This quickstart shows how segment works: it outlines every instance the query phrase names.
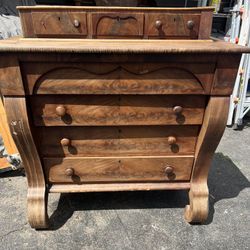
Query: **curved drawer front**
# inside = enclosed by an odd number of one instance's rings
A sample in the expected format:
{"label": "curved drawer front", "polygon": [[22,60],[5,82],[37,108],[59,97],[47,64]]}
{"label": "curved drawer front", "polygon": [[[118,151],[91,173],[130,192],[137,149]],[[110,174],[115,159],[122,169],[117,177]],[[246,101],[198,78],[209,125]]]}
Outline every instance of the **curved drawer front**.
{"label": "curved drawer front", "polygon": [[68,12],[67,11],[63,12],[57,11],[59,12],[34,12],[31,14],[34,28],[35,35],[38,37],[65,37],[63,38],[72,37],[82,37],[87,36],[87,29],[86,12],[78,12],[74,11]]}
{"label": "curved drawer front", "polygon": [[177,125],[202,124],[203,117],[206,100],[205,96],[130,96],[88,96],[31,96],[31,106],[34,122],[36,126],[111,126],[142,125]]}
{"label": "curved drawer front", "polygon": [[200,126],[136,126],[128,127],[123,127],[55,127],[43,127],[38,129],[36,134],[40,135],[39,141],[40,153],[43,157],[68,157],[83,156],[87,157],[108,156],[122,156],[173,155],[193,155]]}
{"label": "curved drawer front", "polygon": [[112,182],[133,182],[160,181],[164,182],[169,181],[186,181],[190,180],[193,162],[194,157],[188,156],[190,157],[181,157],[177,158],[173,157],[146,157],[112,158],[43,158],[45,173],[49,183],[89,183]]}
{"label": "curved drawer front", "polygon": [[134,38],[143,36],[144,26],[144,14],[140,13],[118,13],[102,12],[100,13],[94,13],[90,16],[92,16],[92,32],[94,38],[113,38],[126,37],[130,37]]}

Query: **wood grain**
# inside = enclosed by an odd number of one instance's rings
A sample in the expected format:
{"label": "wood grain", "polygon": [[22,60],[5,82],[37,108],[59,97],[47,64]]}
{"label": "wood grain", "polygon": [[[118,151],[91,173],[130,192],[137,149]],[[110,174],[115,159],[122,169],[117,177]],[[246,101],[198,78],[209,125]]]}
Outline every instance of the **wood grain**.
{"label": "wood grain", "polygon": [[[154,12],[156,13],[150,13],[146,15],[146,24],[145,31],[146,35],[150,38],[171,39],[197,39],[198,37],[199,30],[200,24],[200,14],[171,14],[167,13],[167,14],[164,12],[160,13]],[[194,27],[192,30],[188,29],[187,25],[188,21],[193,21],[194,23]],[[156,27],[156,22],[159,21],[163,24],[162,25],[158,30]]]}
{"label": "wood grain", "polygon": [[[81,37],[83,38],[87,36],[87,29],[86,12],[79,12],[75,11],[65,12],[60,12],[37,12],[31,13],[34,28],[34,32],[37,37],[63,37],[67,38],[72,37]],[[76,27],[74,23],[76,21],[80,24]]]}
{"label": "wood grain", "polygon": [[219,143],[225,129],[227,120],[227,116],[229,107],[229,97],[211,97],[207,106],[203,123],[200,134],[198,138],[195,155],[195,160],[191,180],[191,188],[189,192],[190,205],[186,206],[185,215],[185,219],[189,222],[204,222],[207,218],[209,209],[208,202],[208,196],[209,194],[207,185],[207,181],[209,170],[214,153]]}
{"label": "wood grain", "polygon": [[[21,74],[19,66],[19,62],[17,57],[18,56],[4,53],[0,55],[0,94],[6,96],[15,95],[19,96],[23,96],[24,95],[24,91]],[[1,48],[1,44],[0,42],[0,46]]]}
{"label": "wood grain", "polygon": [[92,20],[92,33],[94,38],[123,38],[121,37],[131,38],[142,37],[144,29],[144,13],[120,13],[114,12],[116,13],[104,12],[99,12],[91,14]]}
{"label": "wood grain", "polygon": [[[188,96],[184,97],[172,96],[108,96],[88,96],[67,96],[67,100],[62,96],[35,96],[31,97],[31,108],[35,125],[40,126],[88,126],[143,125],[187,125],[191,124],[195,125],[202,124],[204,108],[207,100],[202,96]],[[59,106],[63,106],[66,110],[66,115],[61,117],[56,114],[56,108]],[[176,115],[172,109],[176,106],[181,106],[183,109],[182,113]]]}
{"label": "wood grain", "polygon": [[200,53],[201,54],[222,54],[229,53],[233,54],[250,53],[250,48],[217,40],[144,40],[134,40],[94,39],[57,39],[41,38],[37,39],[31,38],[18,38],[15,40],[4,40],[0,41],[0,52],[45,52],[43,53],[50,52],[81,53],[103,53],[108,54],[112,53],[131,54],[162,54],[160,53],[167,54],[172,53],[181,54],[185,54],[189,53],[194,54]]}
{"label": "wood grain", "polygon": [[[132,157],[120,158],[122,157],[115,158],[105,157],[87,158],[44,158],[43,161],[47,178],[50,183],[80,183],[125,182],[136,182],[159,181],[188,181],[190,177],[193,161],[193,156],[185,157]],[[173,167],[173,175],[167,175],[165,172],[166,167],[170,165]],[[73,176],[67,176],[65,172],[67,168],[71,168],[75,171]]]}
{"label": "wood grain", "polygon": [[22,63],[22,72],[25,86],[29,94],[112,94],[209,94],[211,90],[211,86],[213,82],[215,67],[215,62],[204,63],[200,57],[200,62],[188,62],[184,61],[163,63],[148,63],[144,62],[133,63],[132,58],[130,63],[114,63],[116,59],[114,56],[113,63],[78,63],[36,63]]}
{"label": "wood grain", "polygon": [[52,184],[49,189],[50,193],[69,193],[90,192],[104,192],[125,191],[140,191],[161,190],[187,190],[191,187],[189,182],[156,182],[152,183],[148,182],[146,183],[121,183],[109,183],[101,184],[103,183],[93,184],[86,184],[82,185],[74,184]]}
{"label": "wood grain", "polygon": [[[95,156],[143,156],[152,155],[157,156],[162,155],[193,155],[199,130],[199,126],[146,126],[132,127],[130,127],[63,127],[43,127],[36,130],[36,134],[39,135],[40,154],[44,157],[69,157],[84,156],[88,157]],[[176,143],[169,145],[168,138],[173,135],[176,139]],[[61,144],[61,140],[65,138],[70,141],[69,145],[63,146]]]}
{"label": "wood grain", "polygon": [[13,138],[15,142],[22,159],[26,174],[28,182],[28,194],[27,198],[28,214],[28,219],[31,227],[36,228],[48,228],[47,203],[47,194],[46,185],[44,177],[43,170],[40,160],[30,129],[25,98],[23,97],[6,97],[5,100],[5,107],[7,115],[8,121],[12,134]]}

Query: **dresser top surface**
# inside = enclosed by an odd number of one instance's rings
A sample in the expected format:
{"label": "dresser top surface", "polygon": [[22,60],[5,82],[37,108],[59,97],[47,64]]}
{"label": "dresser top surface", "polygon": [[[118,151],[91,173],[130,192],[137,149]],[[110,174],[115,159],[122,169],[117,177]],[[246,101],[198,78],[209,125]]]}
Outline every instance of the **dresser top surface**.
{"label": "dresser top surface", "polygon": [[17,37],[17,38],[0,41],[0,52],[35,52],[78,53],[167,53],[177,53],[181,54],[190,53],[214,53],[218,54],[233,53],[250,53],[250,48],[218,40],[141,40],[135,40],[101,39],[96,40],[92,39],[59,39],[37,38],[23,38]]}
{"label": "dresser top surface", "polygon": [[44,5],[40,5],[38,6],[18,6],[17,9],[20,10],[32,10],[36,11],[45,10],[63,10],[61,11],[70,10],[97,10],[126,10],[137,11],[135,10],[144,11],[152,11],[150,10],[157,11],[174,11],[178,12],[183,11],[187,12],[190,11],[197,11],[195,12],[204,11],[214,11],[214,7],[199,7],[177,8],[157,7],[132,7],[112,6],[59,6],[53,5],[55,6]]}

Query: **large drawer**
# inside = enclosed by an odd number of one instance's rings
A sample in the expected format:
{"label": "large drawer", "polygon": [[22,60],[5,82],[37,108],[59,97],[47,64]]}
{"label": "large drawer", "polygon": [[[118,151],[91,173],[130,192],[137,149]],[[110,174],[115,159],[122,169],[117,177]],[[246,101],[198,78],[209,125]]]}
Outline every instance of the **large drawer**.
{"label": "large drawer", "polygon": [[128,126],[120,127],[45,127],[37,128],[36,135],[39,139],[39,149],[41,157],[76,157],[83,156],[87,157],[108,156],[145,156],[152,155],[150,156],[179,155],[194,155],[195,148],[200,126]]}
{"label": "large drawer", "polygon": [[83,37],[87,36],[87,29],[86,12],[68,11],[62,12],[58,12],[33,12],[31,15],[34,28],[35,35],[38,37],[59,37],[63,38],[72,37]]}
{"label": "large drawer", "polygon": [[89,183],[112,182],[141,182],[154,181],[158,182],[160,181],[164,182],[169,181],[189,181],[192,169],[193,161],[194,158],[190,156],[184,157],[166,157],[144,157],[104,158],[106,157],[98,158],[44,158],[43,161],[46,177],[49,183]]}
{"label": "large drawer", "polygon": [[206,105],[206,98],[203,96],[175,96],[171,95],[167,96],[157,95],[140,96],[132,95],[118,95],[110,96],[98,95],[60,96],[31,96],[30,98],[34,124],[37,126],[117,126],[140,125],[185,125],[194,124],[192,125],[202,124],[205,105]]}

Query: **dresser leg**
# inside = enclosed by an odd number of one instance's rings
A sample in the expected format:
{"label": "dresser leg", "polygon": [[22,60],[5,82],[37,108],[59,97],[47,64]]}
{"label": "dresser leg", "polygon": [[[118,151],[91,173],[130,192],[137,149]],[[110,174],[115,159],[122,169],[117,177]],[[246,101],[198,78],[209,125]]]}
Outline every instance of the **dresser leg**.
{"label": "dresser leg", "polygon": [[187,205],[185,209],[185,220],[189,223],[200,223],[205,222],[208,216],[209,208],[209,203],[208,198],[209,194],[207,185],[206,183],[204,184],[193,184],[190,189],[189,194],[190,205]]}
{"label": "dresser leg", "polygon": [[49,227],[47,211],[47,200],[48,196],[46,190],[43,188],[28,188],[27,205],[28,216],[28,220],[32,228],[39,229],[44,229]]}

